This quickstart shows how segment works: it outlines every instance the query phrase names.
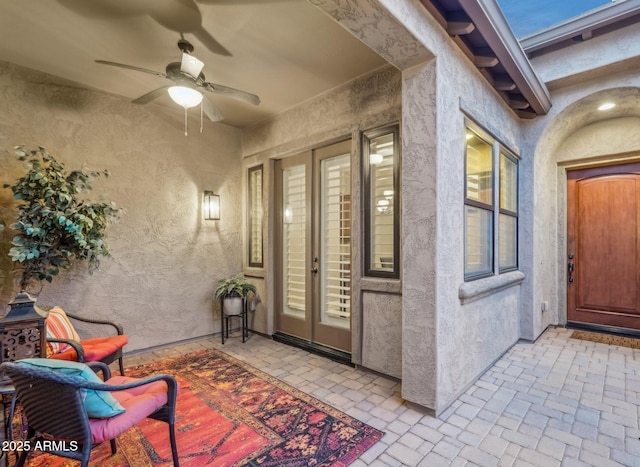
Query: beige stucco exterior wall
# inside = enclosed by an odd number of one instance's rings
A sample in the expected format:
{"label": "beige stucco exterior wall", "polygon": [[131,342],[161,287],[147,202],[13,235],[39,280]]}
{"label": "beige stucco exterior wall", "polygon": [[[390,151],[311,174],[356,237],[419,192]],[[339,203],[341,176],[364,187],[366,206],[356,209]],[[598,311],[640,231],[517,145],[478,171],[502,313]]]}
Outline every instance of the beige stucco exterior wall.
{"label": "beige stucco exterior wall", "polygon": [[[549,325],[566,323],[566,168],[579,165],[607,163],[635,158],[640,147],[636,127],[638,96],[638,42],[636,38],[639,26],[635,24],[534,58],[531,63],[551,89],[553,106],[547,116],[522,122],[523,133],[522,150],[535,155],[524,160],[526,177],[521,177],[520,192],[522,203],[521,252],[520,259],[530,280],[525,282],[521,318],[521,337],[535,340]],[[615,100],[619,105],[605,114],[595,109],[605,100]],[[542,302],[549,302],[548,312],[541,312]]]}
{"label": "beige stucco exterior wall", "polygon": [[[275,239],[273,235],[275,200],[271,199],[274,181],[273,160],[290,156],[348,138],[352,139],[351,173],[352,177],[352,271],[352,358],[355,363],[395,376],[401,376],[401,341],[397,337],[402,334],[401,318],[400,281],[383,281],[361,277],[362,230],[360,138],[362,131],[399,122],[401,118],[401,75],[395,68],[387,67],[377,72],[341,86],[289,110],[268,121],[244,131],[242,148],[244,156],[243,165],[246,180],[246,169],[263,163],[264,171],[264,268],[259,269],[245,267],[245,273],[251,276],[261,292],[261,303],[254,316],[255,330],[268,334],[274,333],[274,278],[277,273],[274,266]],[[363,342],[362,331],[372,338]]]}
{"label": "beige stucco exterior wall", "polygon": [[[0,185],[13,182],[25,172],[11,151],[15,145],[43,146],[73,170],[86,163],[91,169],[108,169],[112,176],[96,183],[93,194],[104,195],[126,209],[123,219],[108,230],[108,241],[114,258],[102,261],[100,270],[90,277],[81,266],[69,271],[43,287],[38,303],[59,306],[83,315],[119,321],[129,333],[129,351],[207,335],[220,329],[212,308],[212,295],[219,278],[237,273],[241,267],[240,132],[232,127],[206,122],[203,135],[194,130],[184,137],[181,109],[176,108],[176,120],[153,106],[137,106],[122,98],[81,89],[70,83],[0,61]],[[8,254],[11,230],[0,233],[0,311],[3,315],[16,292]],[[221,194],[222,220],[215,222],[203,222],[199,200],[205,188]],[[0,219],[13,223],[15,204],[9,189],[0,189]],[[196,129],[195,112],[191,128]]]}
{"label": "beige stucco exterior wall", "polygon": [[[531,269],[529,273],[534,280],[526,284],[527,290],[523,297],[523,315],[532,318],[522,326],[522,336],[532,339],[540,335],[548,325],[566,323],[566,170],[571,167],[637,159],[640,148],[640,139],[637,134],[638,115],[634,109],[640,101],[640,79],[637,71],[631,70],[595,78],[589,81],[555,90],[552,94],[554,105],[549,115],[524,124],[525,149],[536,153],[532,165],[526,169],[533,175],[521,180],[521,196],[534,202],[525,206],[524,219],[528,222],[521,258]],[[618,107],[606,113],[599,112],[595,109],[605,99],[618,101]],[[549,302],[549,312],[540,312],[541,301]]]}
{"label": "beige stucco exterior wall", "polygon": [[[314,1],[345,27],[402,71],[403,85],[402,238],[402,318],[403,322],[402,345],[402,395],[408,400],[438,411],[443,409],[496,359],[519,338],[520,286],[515,286],[464,305],[458,299],[458,289],[464,281],[463,259],[464,139],[464,115],[469,115],[517,153],[520,134],[518,120],[441,28],[418,1],[392,0],[345,2],[338,0]],[[397,32],[397,24],[403,25],[402,33]]]}
{"label": "beige stucco exterior wall", "polygon": [[[426,169],[422,187],[435,195],[436,205],[423,211],[424,203],[416,192],[405,185],[403,192],[405,212],[411,210],[414,215],[403,218],[404,239],[415,237],[419,242],[404,250],[403,291],[405,300],[403,306],[405,329],[416,323],[425,323],[424,333],[415,333],[412,339],[403,339],[403,356],[412,356],[403,363],[403,397],[440,412],[494,361],[518,339],[520,286],[514,286],[463,305],[458,297],[458,289],[464,282],[464,210],[464,116],[469,116],[518,153],[519,121],[443,30],[418,2],[387,0],[382,3],[436,56],[435,64],[430,66],[434,87],[418,99],[404,95],[407,101],[421,102],[425,108],[403,121],[403,131],[428,135],[432,142],[414,148],[412,161],[408,161],[405,147],[405,167],[413,167],[417,163]],[[415,290],[423,290],[427,301],[407,300],[409,293],[415,295]],[[436,237],[423,234],[432,230]],[[433,304],[435,308],[425,307],[424,303]]]}
{"label": "beige stucco exterior wall", "polygon": [[564,47],[536,57],[530,61],[542,80],[551,88],[556,89],[583,82],[594,76],[605,76],[629,67],[637,67],[640,54],[640,41],[636,40],[640,32],[640,23],[636,23],[581,42],[576,42],[569,47]]}

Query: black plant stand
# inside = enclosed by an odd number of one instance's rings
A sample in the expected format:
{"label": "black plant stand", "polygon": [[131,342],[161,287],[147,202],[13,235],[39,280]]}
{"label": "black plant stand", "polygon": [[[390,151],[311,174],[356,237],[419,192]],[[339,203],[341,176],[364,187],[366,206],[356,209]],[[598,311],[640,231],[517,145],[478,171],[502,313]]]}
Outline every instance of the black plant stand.
{"label": "black plant stand", "polygon": [[221,328],[222,344],[226,343],[225,342],[225,336],[228,340],[229,336],[229,322],[230,318],[238,317],[241,318],[241,322],[242,342],[244,343],[248,335],[248,323],[247,302],[245,297],[241,297],[242,303],[241,312],[237,314],[225,314],[224,307],[223,298],[220,299],[221,323]]}

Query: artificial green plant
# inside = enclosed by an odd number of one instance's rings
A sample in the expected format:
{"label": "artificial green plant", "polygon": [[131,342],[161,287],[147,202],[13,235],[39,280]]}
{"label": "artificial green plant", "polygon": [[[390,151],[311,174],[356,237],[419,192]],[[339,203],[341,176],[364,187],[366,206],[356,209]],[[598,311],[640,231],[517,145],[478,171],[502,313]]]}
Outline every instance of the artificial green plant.
{"label": "artificial green plant", "polygon": [[109,224],[119,219],[123,210],[116,207],[115,202],[91,202],[83,195],[92,189],[92,183],[97,177],[109,177],[109,171],[87,171],[83,169],[68,172],[63,163],[59,162],[43,147],[30,150],[18,145],[14,150],[20,161],[27,161],[27,173],[13,185],[3,185],[12,190],[15,199],[19,200],[17,222],[9,226],[17,232],[13,239],[9,255],[13,261],[21,266],[19,281],[20,290],[24,290],[34,281],[48,281],[75,262],[87,261],[90,275],[99,266],[101,257],[110,257],[110,252],[105,241],[106,230]]}

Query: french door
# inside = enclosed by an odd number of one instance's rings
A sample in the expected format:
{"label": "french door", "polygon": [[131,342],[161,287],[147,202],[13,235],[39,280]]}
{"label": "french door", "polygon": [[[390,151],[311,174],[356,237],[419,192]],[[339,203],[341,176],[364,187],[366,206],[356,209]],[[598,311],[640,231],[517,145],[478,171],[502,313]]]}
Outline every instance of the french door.
{"label": "french door", "polygon": [[351,353],[351,176],[350,172],[351,144],[349,140],[280,160],[276,162],[276,198],[277,202],[276,233],[278,248],[276,262],[277,272],[276,331],[309,343]]}

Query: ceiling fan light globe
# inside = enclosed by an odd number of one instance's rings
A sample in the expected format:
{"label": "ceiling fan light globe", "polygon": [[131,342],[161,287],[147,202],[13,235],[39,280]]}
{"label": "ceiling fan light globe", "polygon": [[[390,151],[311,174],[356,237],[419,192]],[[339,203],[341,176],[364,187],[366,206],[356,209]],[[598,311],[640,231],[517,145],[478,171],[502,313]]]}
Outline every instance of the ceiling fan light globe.
{"label": "ceiling fan light globe", "polygon": [[172,100],[179,105],[183,106],[184,108],[188,108],[193,107],[201,103],[203,96],[199,91],[183,86],[172,86],[168,88],[168,92]]}

